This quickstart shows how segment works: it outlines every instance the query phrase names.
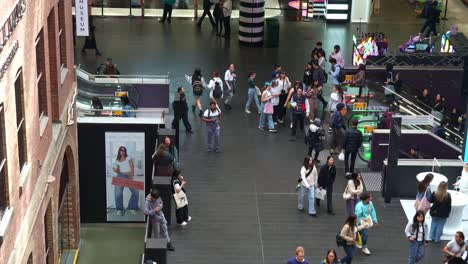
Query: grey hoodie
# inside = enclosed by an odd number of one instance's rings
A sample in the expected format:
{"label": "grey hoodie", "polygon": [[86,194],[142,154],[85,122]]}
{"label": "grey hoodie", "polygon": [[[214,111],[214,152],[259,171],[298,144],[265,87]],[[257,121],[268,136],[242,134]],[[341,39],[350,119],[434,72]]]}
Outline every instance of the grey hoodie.
{"label": "grey hoodie", "polygon": [[[157,200],[153,201],[151,196],[150,194],[146,197],[144,213],[146,215],[150,218],[151,223],[155,223],[157,222],[165,224],[167,224],[167,222],[162,211],[163,206],[163,202],[160,196]],[[160,207],[159,211],[158,207]]]}

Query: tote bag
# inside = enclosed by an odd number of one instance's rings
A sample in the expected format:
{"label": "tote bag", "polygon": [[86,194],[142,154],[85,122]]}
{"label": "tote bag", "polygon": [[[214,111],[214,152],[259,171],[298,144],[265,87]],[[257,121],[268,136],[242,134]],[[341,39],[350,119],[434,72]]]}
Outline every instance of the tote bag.
{"label": "tote bag", "polygon": [[315,198],[322,200],[324,200],[326,196],[326,190],[325,190],[321,188],[315,188]]}
{"label": "tote bag", "polygon": [[177,209],[179,209],[187,205],[188,205],[188,201],[185,193],[181,189],[181,191],[177,193],[177,192],[173,194],[174,200],[175,200]]}
{"label": "tote bag", "polygon": [[416,211],[420,211],[427,212],[430,208],[431,206],[426,196],[428,187],[424,193],[424,195],[422,199],[420,200],[416,199],[415,203],[414,207],[415,206]]}
{"label": "tote bag", "polygon": [[274,111],[273,104],[269,102],[267,102],[264,106],[263,112],[266,114],[273,114]]}

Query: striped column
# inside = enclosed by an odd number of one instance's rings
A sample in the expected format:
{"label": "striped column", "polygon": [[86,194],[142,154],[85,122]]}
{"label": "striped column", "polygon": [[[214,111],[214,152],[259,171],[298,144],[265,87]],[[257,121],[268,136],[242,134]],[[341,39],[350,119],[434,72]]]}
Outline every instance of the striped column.
{"label": "striped column", "polygon": [[239,28],[238,32],[239,36],[239,42],[244,45],[251,46],[258,46],[263,44],[264,28],[265,12],[264,8],[265,2],[264,0],[240,0],[239,11]]}

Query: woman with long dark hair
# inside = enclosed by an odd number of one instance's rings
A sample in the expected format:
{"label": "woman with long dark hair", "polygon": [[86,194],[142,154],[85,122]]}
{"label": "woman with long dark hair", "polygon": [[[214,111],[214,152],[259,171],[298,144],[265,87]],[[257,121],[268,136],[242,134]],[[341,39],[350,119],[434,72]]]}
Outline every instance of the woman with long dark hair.
{"label": "woman with long dark hair", "polygon": [[[319,187],[325,189],[326,191],[327,206],[327,210],[328,214],[334,215],[332,202],[333,190],[333,185],[335,180],[336,172],[336,168],[335,166],[333,157],[329,156],[328,156],[325,164],[321,166],[318,176],[318,183]],[[321,201],[317,199],[317,205],[319,206]]]}
{"label": "woman with long dark hair", "polygon": [[359,201],[359,197],[363,191],[363,185],[361,181],[361,177],[359,173],[355,172],[356,173],[352,173],[351,178],[348,182],[347,186],[343,195],[343,198],[345,198],[347,215],[349,216],[354,214],[355,212],[355,206]]}
{"label": "woman with long dark hair", "polygon": [[311,217],[316,217],[315,202],[315,187],[318,187],[317,180],[318,176],[316,167],[315,167],[313,159],[308,156],[304,158],[303,164],[300,171],[300,186],[298,190],[298,210],[304,211],[304,204],[305,196],[308,194],[309,205],[308,212]]}
{"label": "woman with long dark hair", "polygon": [[356,239],[356,234],[357,230],[356,226],[357,222],[357,217],[354,215],[350,215],[345,222],[345,224],[342,229],[340,233],[340,235],[346,242],[343,246],[343,248],[346,254],[346,256],[342,258],[340,262],[342,263],[351,264],[354,256],[355,251]]}
{"label": "woman with long dark hair", "polygon": [[[117,155],[116,159],[113,164],[113,170],[116,174],[116,177],[126,179],[133,180],[134,174],[134,162],[132,157],[127,154],[127,150],[125,146],[120,146]],[[123,196],[124,187],[115,185],[114,188],[115,201],[117,213],[115,213],[119,216],[124,216]],[[128,203],[127,209],[132,215],[136,215],[136,211],[138,210],[138,202],[139,192],[137,189],[129,188],[127,187],[131,193],[131,196]]]}
{"label": "woman with long dark hair", "polygon": [[174,159],[173,161],[174,169],[177,170],[179,169],[179,157],[178,150],[174,143],[169,136],[166,136],[164,139],[164,143],[167,147],[167,152],[169,152],[172,156]]}
{"label": "woman with long dark hair", "polygon": [[325,258],[321,263],[322,264],[338,264],[338,258],[336,253],[335,250],[331,249],[329,249]]}
{"label": "woman with long dark hair", "polygon": [[430,198],[432,193],[430,189],[430,184],[434,177],[434,175],[430,173],[428,173],[422,181],[418,183],[418,189],[416,197],[415,205],[414,205],[416,210],[423,210],[424,212],[428,212],[426,211],[431,207],[425,208],[421,208],[420,204],[423,198],[425,197],[428,202]]}
{"label": "woman with long dark hair", "polygon": [[297,91],[297,89],[301,89],[302,88],[302,84],[300,81],[296,81],[294,84],[294,86],[289,89],[287,97],[285,102],[283,106],[286,108],[289,108],[289,112],[290,128],[292,128],[293,124],[293,110],[291,106],[289,104],[293,95],[295,95]]}
{"label": "woman with long dark hair", "polygon": [[443,229],[447,219],[449,217],[451,209],[451,202],[452,204],[450,193],[447,192],[448,186],[447,182],[441,182],[438,187],[437,191],[433,192],[429,200],[430,203],[433,203],[430,209],[430,214],[432,218],[429,236],[429,241],[440,242],[440,238],[443,232]]}
{"label": "woman with long dark hair", "polygon": [[[185,187],[187,183],[182,175],[180,170],[175,170],[173,173],[171,180],[172,190],[173,194],[181,192],[181,191],[187,194],[185,188],[183,187]],[[179,208],[176,207],[176,220],[177,224],[184,226],[188,224],[189,221],[191,221],[191,218],[188,213],[188,204],[183,207]]]}
{"label": "woman with long dark hair", "polygon": [[195,103],[192,107],[192,111],[195,111],[195,107],[199,109],[199,115],[201,118],[202,112],[202,108],[200,98],[203,94],[203,91],[204,87],[208,87],[202,75],[201,70],[200,68],[196,68],[193,73],[192,76],[185,75],[186,80],[192,85],[193,92],[195,99]]}
{"label": "woman with long dark hair", "polygon": [[462,257],[466,251],[466,246],[464,233],[458,230],[455,234],[454,239],[447,243],[447,244],[443,249],[444,254],[445,252],[445,262],[448,262],[450,258],[458,257]]}
{"label": "woman with long dark hair", "polygon": [[427,245],[428,228],[427,223],[425,223],[425,211],[417,211],[412,220],[408,222],[408,223],[405,229],[405,234],[409,241],[409,251],[408,264],[413,264],[419,262],[424,256],[425,252],[425,248]]}
{"label": "woman with long dark hair", "polygon": [[170,176],[172,175],[174,166],[173,167],[174,157],[168,150],[168,146],[164,143],[160,143],[157,150],[152,156],[153,161],[154,159],[155,171],[154,170],[155,175],[153,176]]}

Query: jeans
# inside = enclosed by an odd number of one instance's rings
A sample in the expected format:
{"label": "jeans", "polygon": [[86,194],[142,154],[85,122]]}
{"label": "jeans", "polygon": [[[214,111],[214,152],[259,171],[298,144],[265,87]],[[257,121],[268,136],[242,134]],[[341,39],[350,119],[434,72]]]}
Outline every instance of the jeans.
{"label": "jeans", "polygon": [[409,251],[408,264],[414,264],[418,262],[424,257],[425,251],[424,241],[410,241],[409,244]]}
{"label": "jeans", "polygon": [[[114,186],[115,201],[116,205],[116,209],[120,211],[124,210],[123,201],[123,193],[124,187],[120,186]],[[139,191],[135,189],[129,188],[127,188],[131,191],[131,196],[128,203],[127,209],[132,210],[139,210],[138,205]],[[116,176],[119,178],[129,179],[129,178],[126,174],[120,173]]]}
{"label": "jeans", "polygon": [[361,235],[362,241],[362,246],[363,248],[367,248],[368,231],[368,230],[369,229],[363,229],[359,231]]}
{"label": "jeans", "polygon": [[434,216],[433,215],[432,219],[429,236],[429,240],[433,240],[435,242],[440,242],[440,238],[443,232],[444,226],[446,222],[447,218],[436,217]]}
{"label": "jeans", "polygon": [[207,127],[207,137],[208,149],[211,150],[218,150],[219,148],[220,126],[212,124],[208,124]]}
{"label": "jeans", "polygon": [[308,192],[309,207],[308,212],[310,214],[316,214],[315,205],[315,188],[311,186],[310,190],[305,187],[306,186],[301,185],[298,191],[298,209],[302,210],[303,208],[304,210],[304,202],[305,196]]}
{"label": "jeans", "polygon": [[153,222],[152,220],[151,225],[151,238],[153,238],[162,237],[167,239],[167,243],[171,243],[169,242],[171,241],[168,233],[167,224],[167,222],[164,216],[161,217],[163,217],[163,221],[159,222],[160,221]]}
{"label": "jeans", "polygon": [[357,198],[353,199],[350,199],[346,200],[346,206],[347,216],[350,216],[355,214],[355,206],[359,201],[359,199]]}
{"label": "jeans", "polygon": [[[224,102],[225,104],[229,104],[232,99],[232,97],[233,97],[236,85],[235,86],[235,81],[228,81],[229,85],[230,85],[231,89],[230,91],[226,90],[225,94],[226,96],[226,98]],[[227,90],[228,88],[226,87]]]}
{"label": "jeans", "polygon": [[258,111],[262,111],[261,110],[259,99],[257,95],[256,89],[254,88],[249,88],[248,91],[248,99],[245,108],[245,110],[249,110],[250,106],[252,102],[252,100],[254,100]]}
{"label": "jeans", "polygon": [[355,250],[355,246],[353,245],[344,245],[343,248],[346,254],[346,256],[341,259],[341,263],[351,264],[352,260],[354,256]]}
{"label": "jeans", "polygon": [[300,127],[301,131],[304,131],[304,122],[305,114],[301,112],[300,113],[296,112],[294,112],[293,115],[293,121],[292,134],[291,134],[293,137],[296,136],[297,125],[299,124],[299,129]]}
{"label": "jeans", "polygon": [[[355,161],[357,156],[357,152],[351,152],[345,151],[345,161],[344,159],[345,167],[345,173],[348,172],[349,172],[353,173],[354,171]],[[349,158],[350,154],[351,156],[350,165],[349,162]]]}
{"label": "jeans", "polygon": [[275,129],[273,121],[272,114],[267,114],[263,112],[263,110],[265,103],[262,103],[261,108],[261,112],[259,124],[259,128],[264,128],[265,120],[266,118],[268,125],[268,129],[272,130]]}
{"label": "jeans", "polygon": [[164,22],[166,19],[167,16],[167,21],[170,22],[171,20],[173,6],[169,4],[164,4],[163,12],[163,16],[161,21]]}
{"label": "jeans", "polygon": [[181,208],[176,209],[176,220],[177,224],[181,224],[182,222],[187,221],[189,216],[188,213],[188,205],[185,206]]}

